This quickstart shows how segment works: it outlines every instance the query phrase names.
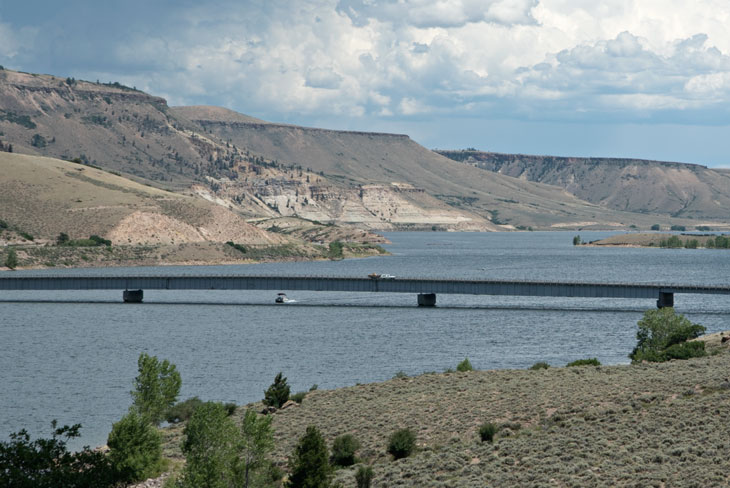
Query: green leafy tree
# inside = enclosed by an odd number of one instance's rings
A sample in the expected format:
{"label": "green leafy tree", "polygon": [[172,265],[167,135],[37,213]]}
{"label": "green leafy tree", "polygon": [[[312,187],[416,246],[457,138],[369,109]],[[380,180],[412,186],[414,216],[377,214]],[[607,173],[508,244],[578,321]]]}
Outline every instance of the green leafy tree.
{"label": "green leafy tree", "polygon": [[167,360],[160,362],[156,356],[150,356],[145,353],[141,353],[138,360],[138,375],[135,379],[135,389],[131,393],[134,399],[132,409],[144,416],[152,423],[157,425],[164,419],[168,409],[174,405],[181,387],[181,377],[175,366]]}
{"label": "green leafy tree", "polygon": [[283,373],[279,372],[276,376],[274,382],[265,392],[265,396],[263,402],[266,405],[280,408],[285,402],[289,400],[290,392],[290,388],[287,382],[287,378],[283,377]]}
{"label": "green leafy tree", "polygon": [[329,463],[327,446],[319,430],[314,426],[308,426],[305,433],[299,440],[289,464],[291,473],[287,484],[287,488],[327,488],[331,486],[332,469]]}
{"label": "green leafy tree", "polygon": [[0,442],[0,486],[16,488],[56,488],[60,487],[79,488],[99,488],[111,486],[115,481],[112,469],[108,461],[101,452],[93,451],[86,447],[77,452],[69,452],[66,447],[67,441],[80,436],[80,424],[58,428],[55,419],[51,424],[53,429],[51,438],[40,438],[32,441],[26,429],[12,434],[9,442]]}
{"label": "green leafy tree", "polygon": [[10,269],[15,269],[18,265],[18,261],[17,254],[14,248],[10,247],[8,250],[5,261],[5,266]]}
{"label": "green leafy tree", "polygon": [[178,484],[184,488],[228,488],[235,485],[235,467],[237,460],[236,454],[238,433],[234,422],[229,418],[223,405],[219,403],[206,402],[196,409],[184,430],[185,438],[182,449],[186,457],[186,464]]}
{"label": "green leafy tree", "polygon": [[577,235],[573,237],[573,244],[574,246],[582,244],[581,243],[581,239],[579,235]]}
{"label": "green leafy tree", "polygon": [[240,485],[246,488],[257,485],[256,481],[267,474],[265,468],[268,468],[267,456],[274,448],[273,431],[271,426],[272,416],[259,416],[254,410],[247,410],[243,417],[237,451],[239,460],[237,467],[240,480]]}
{"label": "green leafy tree", "polygon": [[57,245],[63,245],[68,243],[70,239],[67,233],[61,232],[57,237],[56,241]]}
{"label": "green leafy tree", "polygon": [[[701,325],[693,323],[680,314],[676,314],[672,307],[664,308],[646,311],[638,323],[637,344],[629,356],[632,362],[639,362],[643,360],[655,362],[660,362],[668,359],[666,352],[672,346],[683,343],[689,339],[695,338],[705,332],[706,328]],[[701,346],[702,353],[697,355],[704,355],[704,347]]]}
{"label": "green leafy tree", "polygon": [[146,419],[132,410],[119,421],[113,425],[107,441],[109,449],[109,459],[120,480],[127,482],[140,481],[157,476],[162,471],[162,448],[160,434]]}

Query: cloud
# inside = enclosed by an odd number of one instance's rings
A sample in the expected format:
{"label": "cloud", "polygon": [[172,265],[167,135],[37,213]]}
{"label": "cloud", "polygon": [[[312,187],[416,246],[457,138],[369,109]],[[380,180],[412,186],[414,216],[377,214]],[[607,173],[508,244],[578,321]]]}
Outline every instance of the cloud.
{"label": "cloud", "polygon": [[[291,121],[330,117],[413,120],[460,114],[476,117],[595,121],[610,118],[633,121],[657,117],[697,120],[701,110],[715,111],[708,119],[717,120],[730,106],[730,33],[723,19],[730,17],[730,5],[724,0],[698,0],[690,5],[685,0],[605,0],[597,3],[580,0],[331,0],[299,2],[272,0],[265,2],[222,0],[178,1],[158,0],[149,15],[138,15],[142,0],[133,0],[131,5],[96,3],[90,19],[72,15],[54,3],[39,12],[18,2],[12,19],[4,12],[0,24],[0,64],[32,71],[54,72],[63,76],[121,82],[167,97],[172,104],[214,103],[273,120]],[[78,9],[84,2],[71,0]]]}

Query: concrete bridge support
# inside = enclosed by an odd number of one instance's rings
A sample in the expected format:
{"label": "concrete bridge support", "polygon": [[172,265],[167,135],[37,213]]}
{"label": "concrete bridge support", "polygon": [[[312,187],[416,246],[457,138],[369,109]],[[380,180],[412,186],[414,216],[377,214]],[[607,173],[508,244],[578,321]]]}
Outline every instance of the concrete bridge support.
{"label": "concrete bridge support", "polygon": [[657,308],[674,307],[674,294],[667,292],[660,292],[657,302]]}
{"label": "concrete bridge support", "polygon": [[419,307],[434,307],[436,304],[436,293],[430,293],[428,294],[418,294],[417,301]]}
{"label": "concrete bridge support", "polygon": [[123,290],[123,301],[126,303],[142,303],[143,299],[143,290],[139,289],[140,290]]}

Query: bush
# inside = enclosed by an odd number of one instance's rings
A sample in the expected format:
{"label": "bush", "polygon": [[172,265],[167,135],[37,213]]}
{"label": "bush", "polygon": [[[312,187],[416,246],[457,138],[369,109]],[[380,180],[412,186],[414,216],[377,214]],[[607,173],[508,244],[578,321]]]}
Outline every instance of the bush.
{"label": "bush", "polygon": [[[705,327],[691,322],[682,315],[677,315],[672,307],[646,311],[643,317],[638,323],[637,344],[629,356],[633,363],[644,361],[659,362],[668,360],[667,351],[670,347],[683,343],[689,339],[695,338],[705,332]],[[672,349],[671,354],[685,354],[689,350],[684,347]],[[697,348],[701,346],[688,346],[689,349]]]}
{"label": "bush", "polygon": [[108,437],[107,444],[109,448],[109,459],[116,473],[119,480],[127,482],[135,482],[158,476],[162,469],[162,450],[160,433],[144,418],[133,411],[126,415],[118,422],[113,424],[111,432]]}
{"label": "bush", "polygon": [[651,230],[655,231],[659,231],[660,229],[660,225],[658,224],[654,224],[651,226]]}
{"label": "bush", "polygon": [[11,269],[15,269],[18,265],[18,261],[17,254],[14,248],[10,247],[8,250],[4,264],[7,268]]}
{"label": "bush", "polygon": [[96,245],[101,246],[103,245],[107,246],[111,246],[112,242],[97,235],[91,235],[88,239],[96,243]]}
{"label": "bush", "polygon": [[263,402],[265,405],[272,406],[279,408],[287,401],[289,400],[290,392],[290,388],[287,382],[287,380],[280,371],[276,376],[274,382],[265,392],[265,396]]}
{"label": "bush", "polygon": [[373,476],[373,471],[372,467],[368,466],[360,466],[356,472],[355,477],[357,485],[357,488],[370,488]]}
{"label": "bush", "polygon": [[575,235],[573,239],[573,244],[574,246],[579,245],[582,243],[581,239],[579,235]]}
{"label": "bush", "polygon": [[80,424],[58,428],[55,420],[50,423],[53,430],[51,439],[42,438],[32,441],[26,429],[10,435],[10,442],[0,442],[0,486],[18,488],[47,488],[58,487],[95,488],[111,486],[115,482],[112,469],[106,457],[100,451],[93,451],[86,447],[77,452],[68,452],[66,445],[68,440],[80,436]]}
{"label": "bush", "polygon": [[145,353],[141,353],[138,359],[138,375],[135,379],[135,389],[131,393],[133,400],[133,409],[141,415],[146,417],[151,423],[158,425],[165,417],[169,409],[175,404],[181,385],[181,378],[174,365],[167,360],[160,362],[156,356],[150,356]]}
{"label": "bush", "polygon": [[683,232],[686,231],[686,227],[682,225],[673,225],[669,228],[673,231],[679,231]]}
{"label": "bush", "polygon": [[188,421],[191,418],[196,408],[205,403],[196,396],[188,399],[182,402],[180,402],[169,408],[166,414],[165,420],[171,424]]}
{"label": "bush", "polygon": [[306,392],[298,392],[293,395],[290,396],[290,399],[295,402],[299,404],[301,404],[306,396]]}
{"label": "bush", "polygon": [[324,440],[318,429],[314,426],[308,426],[305,433],[299,440],[289,464],[291,473],[286,486],[290,488],[326,488],[331,486],[332,469],[329,463],[327,448]]}
{"label": "bush", "polygon": [[528,368],[530,370],[534,370],[547,369],[551,366],[546,362],[542,361],[538,362],[537,362]]}
{"label": "bush", "polygon": [[576,360],[567,364],[566,367],[585,366],[599,366],[601,365],[600,361],[596,358],[592,358],[588,359],[582,359]]}
{"label": "bush", "polygon": [[685,342],[673,345],[667,348],[664,352],[664,360],[679,359],[687,359],[697,357],[702,357],[706,355],[705,347],[705,343],[701,341],[694,341],[690,342]]}
{"label": "bush", "polygon": [[465,372],[474,370],[468,358],[466,358],[458,364],[456,370],[460,372]]}
{"label": "bush", "polygon": [[360,442],[352,435],[346,434],[336,438],[333,443],[331,461],[333,465],[341,466],[345,467],[354,465],[356,461],[355,454],[360,447]]}
{"label": "bush", "polygon": [[343,259],[343,251],[344,245],[339,241],[334,241],[329,244],[329,250],[328,257],[331,259]]}
{"label": "bush", "polygon": [[486,422],[480,426],[479,431],[480,438],[482,442],[493,442],[494,437],[496,434],[498,429],[496,425],[490,422]]}
{"label": "bush", "polygon": [[388,446],[387,452],[395,457],[395,459],[399,459],[407,457],[411,454],[415,446],[416,438],[415,434],[409,429],[402,429],[395,432],[390,436]]}
{"label": "bush", "polygon": [[67,233],[61,232],[58,236],[56,240],[57,245],[63,245],[67,243],[70,239]]}

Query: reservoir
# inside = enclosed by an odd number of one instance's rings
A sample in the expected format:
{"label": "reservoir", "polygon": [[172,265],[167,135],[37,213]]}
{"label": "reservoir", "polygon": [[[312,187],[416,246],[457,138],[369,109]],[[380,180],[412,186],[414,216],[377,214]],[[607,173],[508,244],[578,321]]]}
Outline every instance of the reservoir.
{"label": "reservoir", "polygon": [[[275,304],[276,293],[231,291],[146,291],[144,304],[123,304],[120,291],[4,292],[0,298],[0,439],[8,441],[8,434],[26,427],[33,436],[49,436],[52,418],[63,424],[82,423],[82,439],[71,447],[103,445],[112,424],[129,408],[137,358],[143,351],[175,363],[183,378],[181,400],[191,397],[242,404],[259,400],[279,370],[283,372],[295,392],[315,386],[327,389],[389,379],[401,371],[411,375],[451,368],[467,356],[476,369],[525,368],[541,360],[558,367],[576,359],[596,357],[604,364],[625,364],[636,341],[636,324],[645,310],[656,307],[653,300],[598,299],[438,295],[436,309],[417,308],[415,294],[286,292],[293,303]],[[392,244],[385,246],[393,255],[356,260],[216,266],[114,269],[115,274],[220,274],[350,276],[363,277],[373,272],[405,277],[653,283],[727,285],[730,278],[730,255],[727,250],[599,248],[572,245],[573,232],[467,233],[386,233]],[[675,308],[711,332],[730,329],[730,296],[675,295]],[[21,271],[16,274],[102,274],[106,269]],[[612,232],[580,232],[583,241],[599,239]]]}

